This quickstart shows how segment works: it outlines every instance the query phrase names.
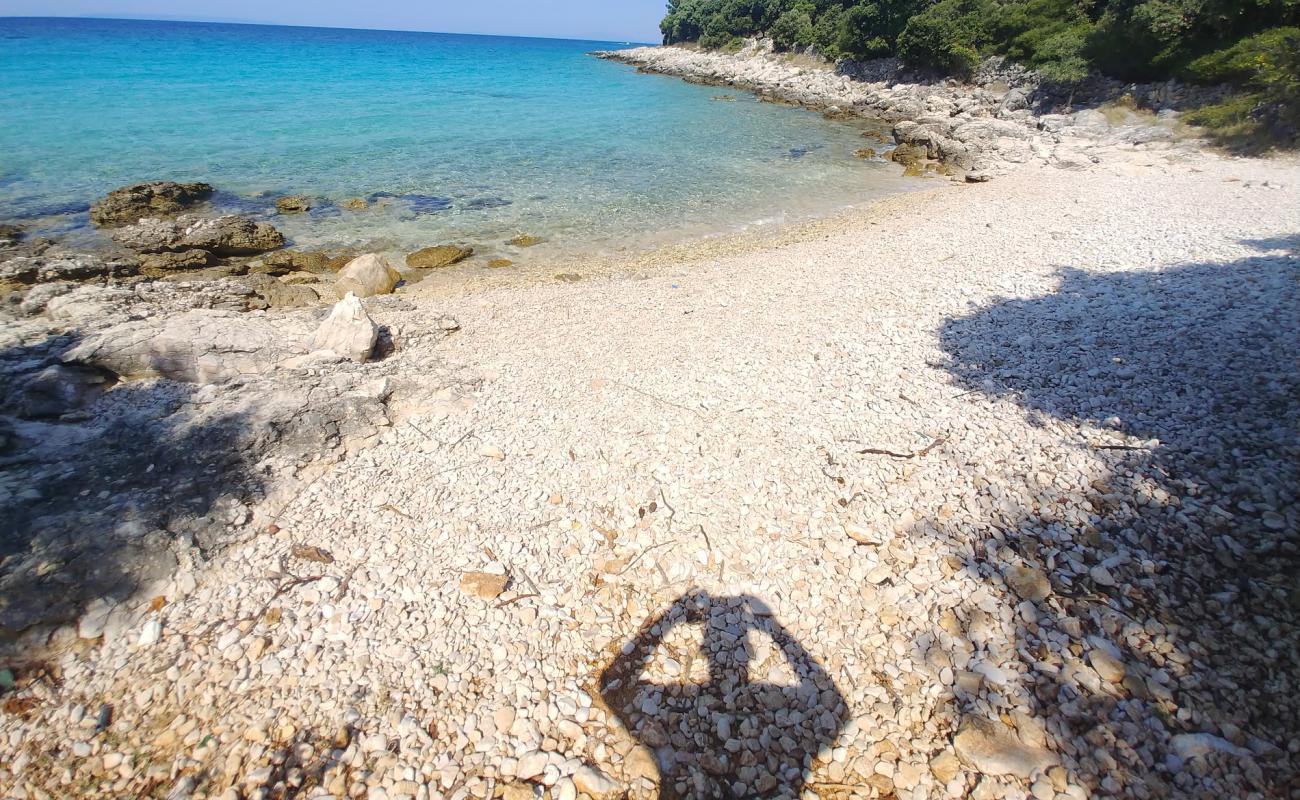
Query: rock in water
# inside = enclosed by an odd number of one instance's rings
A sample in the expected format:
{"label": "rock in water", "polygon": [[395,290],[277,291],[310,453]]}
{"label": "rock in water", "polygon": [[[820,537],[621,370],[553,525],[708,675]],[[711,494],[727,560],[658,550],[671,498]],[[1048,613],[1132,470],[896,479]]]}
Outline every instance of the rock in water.
{"label": "rock in water", "polygon": [[120,188],[109,193],[106,197],[92,205],[90,215],[92,223],[101,227],[128,225],[147,217],[164,217],[173,216],[202,201],[212,194],[213,187],[205,183],[178,183],[165,181],[146,183]]}
{"label": "rock in water", "polygon": [[522,248],[532,247],[537,245],[543,243],[544,239],[534,235],[526,234],[522,234],[508,240],[507,244]]}
{"label": "rock in water", "polygon": [[977,717],[966,717],[952,743],[960,759],[986,775],[997,776],[1011,775],[1027,780],[1035,771],[1044,770],[1060,762],[1052,752],[1022,742],[1013,729],[1004,724]]}
{"label": "rock in water", "polygon": [[392,293],[401,278],[400,274],[394,270],[385,258],[375,254],[366,254],[350,261],[339,273],[335,285],[337,294],[341,299],[351,292],[360,298]]}
{"label": "rock in water", "polygon": [[310,210],[312,207],[311,201],[306,197],[302,195],[294,195],[280,198],[276,200],[276,207],[279,212],[284,213],[302,213]]}
{"label": "rock in water", "polygon": [[329,350],[358,362],[366,362],[371,356],[378,340],[379,328],[367,314],[357,296],[350,292],[334,306],[329,316],[315,332],[312,345],[314,350]]}
{"label": "rock in water", "polygon": [[439,268],[449,266],[464,260],[473,254],[473,249],[454,245],[442,245],[422,249],[408,255],[406,260],[409,267],[422,269]]}

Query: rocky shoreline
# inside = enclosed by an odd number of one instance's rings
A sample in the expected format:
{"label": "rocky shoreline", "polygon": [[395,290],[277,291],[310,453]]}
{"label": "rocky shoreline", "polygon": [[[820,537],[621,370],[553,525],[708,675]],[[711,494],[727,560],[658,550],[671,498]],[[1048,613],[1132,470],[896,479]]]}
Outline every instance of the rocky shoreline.
{"label": "rocky shoreline", "polygon": [[[1178,127],[1176,104],[1183,96],[1169,87],[1096,87],[1090,96],[1114,99],[1105,113],[1094,106],[1060,114],[1051,105],[1058,95],[1022,69],[995,61],[985,63],[972,84],[921,81],[901,71],[895,61],[814,65],[773,52],[770,40],[751,41],[736,55],[681,46],[636,48],[592,53],[597,57],[636,66],[640,70],[706,84],[751,91],[768,100],[794,104],[834,116],[854,115],[892,125],[895,146],[885,155],[919,173],[931,171],[979,182],[1023,163],[1043,163],[1066,169],[1082,169],[1113,154],[1172,150],[1189,153],[1201,145]],[[1156,104],[1152,111],[1138,112],[1137,98]]]}

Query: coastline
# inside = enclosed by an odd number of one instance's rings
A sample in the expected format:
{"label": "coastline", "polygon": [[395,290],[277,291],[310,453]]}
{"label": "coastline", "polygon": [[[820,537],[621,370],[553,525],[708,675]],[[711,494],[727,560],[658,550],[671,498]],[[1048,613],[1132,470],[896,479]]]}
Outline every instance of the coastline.
{"label": "coastline", "polygon": [[[1052,92],[1040,89],[1032,74],[997,60],[985,62],[970,85],[948,80],[941,82],[907,82],[916,78],[899,72],[896,61],[885,65],[853,64],[838,70],[831,64],[808,65],[806,60],[772,52],[770,40],[750,40],[742,51],[732,54],[675,46],[645,47],[592,53],[596,57],[635,66],[638,70],[710,85],[734,87],[771,100],[805,107],[832,116],[859,116],[892,124],[897,147],[890,158],[915,169],[939,164],[957,179],[985,180],[1022,163],[1045,163],[1065,169],[1081,169],[1108,153],[1169,150],[1191,152],[1205,145],[1177,124],[1180,92],[1167,86],[1110,87],[1109,102],[1096,101],[1078,111],[1051,106]],[[1138,109],[1136,96],[1153,104],[1151,109]]]}
{"label": "coastline", "polygon": [[[767,748],[747,725],[697,732],[716,747],[682,743],[653,712],[672,692],[641,687],[632,710],[604,677],[646,619],[691,597],[722,627],[758,625],[727,598],[753,597],[819,664],[817,703],[802,720],[754,714],[790,736],[800,782],[823,798],[1038,797],[1271,794],[1295,783],[1296,675],[1276,666],[1300,644],[1300,628],[1282,576],[1297,533],[1297,233],[1300,229],[1300,161],[1233,159],[1175,143],[1124,141],[1128,126],[1093,137],[1060,136],[1040,159],[990,162],[993,183],[943,182],[816,220],[700,240],[629,256],[598,256],[466,279],[436,277],[362,302],[381,348],[360,363],[314,349],[328,305],[250,311],[225,280],[126,285],[110,280],[28,293],[4,309],[2,364],[13,390],[0,425],[0,510],[34,536],[4,563],[2,661],[15,684],[0,722],[0,791],[10,795],[237,797],[289,788],[343,797],[653,797],[676,764]],[[756,634],[751,668],[770,683],[794,688],[780,649]],[[697,642],[684,636],[651,661],[651,679],[677,683]],[[742,795],[775,780],[756,759]],[[1024,141],[1047,146],[1040,117]],[[830,737],[810,720],[834,718]]]}

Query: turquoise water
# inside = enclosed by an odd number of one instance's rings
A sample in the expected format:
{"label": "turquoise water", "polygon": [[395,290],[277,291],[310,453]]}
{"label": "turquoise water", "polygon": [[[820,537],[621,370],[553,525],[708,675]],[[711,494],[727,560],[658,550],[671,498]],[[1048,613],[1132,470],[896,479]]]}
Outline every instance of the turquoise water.
{"label": "turquoise water", "polygon": [[[696,86],[589,57],[590,50],[624,46],[614,43],[393,32],[162,22],[0,18],[0,218],[24,220],[45,230],[85,235],[87,203],[117,186],[147,180],[207,181],[219,188],[218,206],[269,218],[302,246],[360,246],[395,250],[454,240],[473,244],[483,255],[514,255],[503,241],[523,231],[548,238],[552,246],[611,251],[761,222],[811,216],[909,186],[893,165],[856,159],[865,123],[834,122],[805,111],[761,103],[749,95]],[[274,216],[273,197],[301,193],[320,199],[309,216]],[[355,196],[376,198],[366,211],[347,211],[335,205]]]}

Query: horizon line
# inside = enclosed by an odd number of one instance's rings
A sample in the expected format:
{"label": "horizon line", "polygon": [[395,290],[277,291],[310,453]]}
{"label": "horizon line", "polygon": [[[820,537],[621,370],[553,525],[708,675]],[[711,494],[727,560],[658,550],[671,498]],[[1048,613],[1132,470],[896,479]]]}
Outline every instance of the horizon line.
{"label": "horizon line", "polygon": [[[83,15],[0,15],[0,19],[29,20],[83,20],[180,23],[216,25],[293,28],[327,30],[343,30],[363,32],[393,32],[484,37],[489,38],[508,38],[601,43],[618,43],[620,39],[593,39],[569,36],[549,36],[457,31],[444,31],[410,28],[378,28],[275,22],[266,22],[212,18],[166,17],[157,17],[141,15],[125,16]],[[656,45],[656,42],[639,42],[628,38],[621,43],[632,45]]]}

